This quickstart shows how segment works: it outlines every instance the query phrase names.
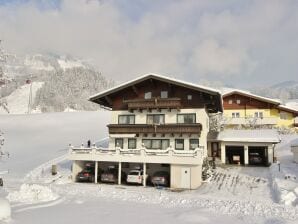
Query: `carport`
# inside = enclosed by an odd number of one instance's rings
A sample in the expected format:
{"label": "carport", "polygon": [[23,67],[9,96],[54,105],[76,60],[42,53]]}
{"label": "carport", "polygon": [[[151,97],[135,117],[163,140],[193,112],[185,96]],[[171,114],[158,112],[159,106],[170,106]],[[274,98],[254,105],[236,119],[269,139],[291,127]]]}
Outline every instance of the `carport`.
{"label": "carport", "polygon": [[[218,132],[212,135],[213,137],[208,139],[209,143],[210,142],[218,141],[220,145],[221,154],[221,162],[224,164],[235,164],[252,165],[267,166],[273,163],[275,145],[280,142],[280,139],[277,131],[271,129],[243,130],[232,130],[228,129],[221,132]],[[207,151],[211,151],[210,147]],[[208,144],[209,146],[212,144]]]}

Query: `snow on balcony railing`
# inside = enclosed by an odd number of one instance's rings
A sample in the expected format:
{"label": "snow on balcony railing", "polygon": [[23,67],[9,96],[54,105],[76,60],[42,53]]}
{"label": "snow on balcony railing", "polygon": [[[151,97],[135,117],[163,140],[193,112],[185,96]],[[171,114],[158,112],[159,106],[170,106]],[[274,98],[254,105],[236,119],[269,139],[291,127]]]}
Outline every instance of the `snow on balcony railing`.
{"label": "snow on balcony railing", "polygon": [[154,150],[145,148],[145,147],[138,149],[121,149],[120,147],[112,148],[105,148],[97,147],[94,145],[91,147],[86,147],[82,146],[77,148],[71,145],[69,145],[69,149],[71,154],[84,154],[111,155],[124,155],[122,156],[129,155],[150,156],[172,156],[189,157],[193,157],[202,156],[204,147],[203,146],[199,146],[199,147],[193,150],[176,150],[172,147],[168,147],[168,148],[163,150],[161,149]]}

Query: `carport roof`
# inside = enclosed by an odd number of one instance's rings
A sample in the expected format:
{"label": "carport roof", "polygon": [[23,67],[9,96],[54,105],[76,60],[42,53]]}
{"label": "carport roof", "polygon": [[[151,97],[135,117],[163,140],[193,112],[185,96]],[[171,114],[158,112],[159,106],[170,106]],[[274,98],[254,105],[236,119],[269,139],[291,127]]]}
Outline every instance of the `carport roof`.
{"label": "carport roof", "polygon": [[233,142],[242,142],[271,143],[276,143],[280,142],[280,138],[277,131],[275,130],[264,129],[252,130],[233,130],[228,129],[220,132],[210,132],[208,135],[208,141],[212,141]]}

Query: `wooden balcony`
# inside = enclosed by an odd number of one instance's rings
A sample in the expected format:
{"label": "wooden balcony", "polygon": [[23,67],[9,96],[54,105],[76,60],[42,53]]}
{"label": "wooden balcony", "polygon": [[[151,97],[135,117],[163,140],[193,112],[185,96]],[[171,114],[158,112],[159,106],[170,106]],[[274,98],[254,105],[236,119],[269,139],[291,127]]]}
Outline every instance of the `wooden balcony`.
{"label": "wooden balcony", "polygon": [[180,109],[182,105],[181,103],[181,99],[179,98],[154,98],[150,99],[143,99],[127,100],[123,102],[128,104],[128,110],[132,110],[153,109]]}
{"label": "wooden balcony", "polygon": [[193,124],[159,124],[154,125],[144,124],[135,124],[131,125],[127,124],[112,124],[108,125],[109,130],[109,134],[200,134],[200,133],[202,129],[202,125],[198,123]]}

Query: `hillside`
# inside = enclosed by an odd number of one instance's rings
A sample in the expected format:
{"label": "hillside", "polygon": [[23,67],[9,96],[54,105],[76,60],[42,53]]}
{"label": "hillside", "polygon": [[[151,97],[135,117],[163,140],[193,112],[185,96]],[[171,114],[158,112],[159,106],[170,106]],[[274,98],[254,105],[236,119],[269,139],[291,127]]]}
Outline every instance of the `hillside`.
{"label": "hillside", "polygon": [[[0,113],[5,113],[20,114],[28,112],[29,86],[31,85],[26,84],[30,79],[34,84],[31,106],[33,111],[48,112],[59,112],[67,110],[95,110],[99,107],[87,101],[89,96],[101,91],[114,85],[114,82],[105,78],[102,74],[83,61],[68,56],[46,55],[39,55],[8,55],[6,62],[2,67],[5,75],[2,80],[1,86],[0,109]],[[43,83],[43,84],[36,87],[37,83]]]}

